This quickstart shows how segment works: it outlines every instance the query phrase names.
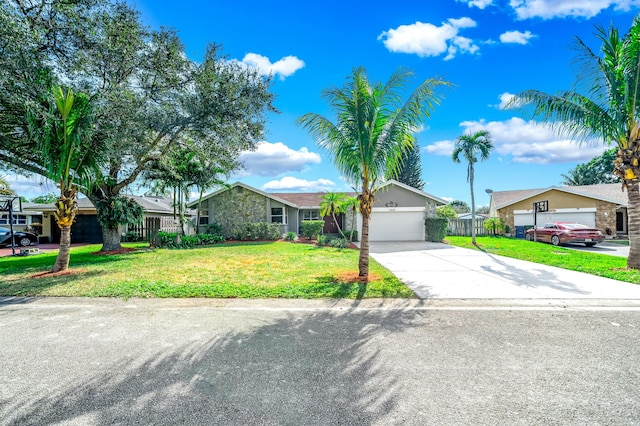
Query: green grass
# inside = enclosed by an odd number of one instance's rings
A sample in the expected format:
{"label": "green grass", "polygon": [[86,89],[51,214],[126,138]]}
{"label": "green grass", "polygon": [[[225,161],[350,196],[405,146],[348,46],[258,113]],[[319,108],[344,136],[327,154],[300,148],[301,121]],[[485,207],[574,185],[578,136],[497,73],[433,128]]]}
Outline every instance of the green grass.
{"label": "green grass", "polygon": [[372,259],[370,261],[370,273],[375,279],[367,285],[349,282],[348,275],[357,275],[358,251],[349,249],[321,248],[312,245],[275,242],[227,244],[187,250],[149,249],[140,244],[124,244],[125,247],[139,247],[138,251],[120,255],[106,256],[93,254],[100,249],[99,244],[72,248],[70,266],[73,274],[45,277],[33,277],[52,268],[57,252],[50,252],[33,256],[0,258],[0,296],[72,296],[95,297],[177,297],[250,298],[414,298],[414,294],[392,274]]}
{"label": "green grass", "polygon": [[532,242],[519,239],[500,237],[477,237],[478,247],[473,246],[470,237],[447,236],[445,240],[448,244],[460,247],[479,250],[489,253],[577,271],[637,284],[640,284],[640,270],[627,269],[627,258],[574,250],[537,242]]}

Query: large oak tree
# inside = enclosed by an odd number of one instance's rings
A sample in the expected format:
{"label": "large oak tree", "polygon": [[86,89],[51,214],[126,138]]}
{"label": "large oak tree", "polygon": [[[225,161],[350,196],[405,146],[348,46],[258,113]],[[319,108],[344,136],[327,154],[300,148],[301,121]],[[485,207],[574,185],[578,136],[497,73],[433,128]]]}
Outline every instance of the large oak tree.
{"label": "large oak tree", "polygon": [[96,206],[103,226],[103,250],[115,250],[121,245],[118,226],[126,217],[116,210],[128,204],[121,194],[150,166],[170,153],[173,147],[186,141],[197,146],[198,155],[221,171],[229,171],[239,166],[237,161],[240,151],[251,149],[263,133],[267,111],[274,111],[271,80],[244,66],[223,56],[219,45],[210,45],[201,59],[196,62],[188,58],[175,31],[168,29],[152,30],[142,24],[138,13],[128,5],[104,0],[11,0],[0,4],[0,162],[15,169],[46,176],[43,158],[27,126],[27,110],[47,109],[46,96],[56,84],[63,84],[77,92],[87,93],[94,113],[93,145],[105,146],[105,157],[91,191],[85,194]]}

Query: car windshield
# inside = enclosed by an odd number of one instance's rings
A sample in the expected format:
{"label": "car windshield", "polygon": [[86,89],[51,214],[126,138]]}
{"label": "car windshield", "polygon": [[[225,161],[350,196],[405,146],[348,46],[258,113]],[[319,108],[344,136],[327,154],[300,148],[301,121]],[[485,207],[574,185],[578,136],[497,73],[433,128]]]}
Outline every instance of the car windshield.
{"label": "car windshield", "polygon": [[576,223],[564,223],[566,224],[562,224],[562,226],[568,229],[588,229],[588,227],[584,225]]}

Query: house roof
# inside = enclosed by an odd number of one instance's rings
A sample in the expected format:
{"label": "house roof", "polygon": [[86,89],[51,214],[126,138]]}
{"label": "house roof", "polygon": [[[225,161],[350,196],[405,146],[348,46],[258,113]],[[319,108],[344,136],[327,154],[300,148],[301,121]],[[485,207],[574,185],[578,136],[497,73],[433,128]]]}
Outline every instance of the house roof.
{"label": "house roof", "polygon": [[[301,192],[279,193],[271,193],[265,192],[240,182],[236,183],[209,194],[203,197],[202,201],[206,200],[230,189],[239,186],[257,193],[294,208],[319,208],[321,201],[321,197],[327,192]],[[394,185],[420,195],[420,196],[434,200],[438,204],[445,205],[447,202],[437,197],[394,180],[389,180],[379,187],[380,190],[390,185]],[[188,207],[194,207],[198,204],[197,200],[187,204]],[[349,192],[345,194],[351,196],[356,196],[356,192]]]}
{"label": "house roof", "polygon": [[[230,185],[212,193],[203,196],[201,201],[204,201],[219,194],[229,190],[235,187],[241,187],[246,189],[257,193],[294,208],[298,207],[297,205],[287,200],[281,198],[274,194],[267,193],[251,186],[240,182],[236,182]],[[194,208],[198,205],[199,201],[198,199],[187,204],[187,207]]]}
{"label": "house roof", "polygon": [[[319,208],[320,204],[322,200],[321,197],[327,193],[325,192],[316,192],[314,193],[274,193],[270,194],[277,197],[288,201],[294,204],[300,208]],[[345,194],[348,196],[356,196],[356,193],[351,192]]]}
{"label": "house roof", "polygon": [[539,189],[528,189],[508,191],[495,191],[491,193],[492,201],[495,209],[500,209],[535,196],[552,190],[556,190],[568,193],[605,201],[626,206],[628,201],[626,192],[623,192],[619,183],[601,184],[594,185],[551,187]]}
{"label": "house roof", "polygon": [[444,205],[448,204],[448,202],[442,199],[420,190],[395,180],[390,180],[379,186],[379,190],[391,185],[397,186],[404,189],[424,197],[434,200],[437,204]]}
{"label": "house roof", "polygon": [[[160,213],[164,214],[173,213],[172,199],[155,196],[146,196],[124,195],[135,200],[143,209],[147,213]],[[55,210],[55,206],[53,203],[47,204],[25,203],[23,205],[23,210],[47,212],[51,212]],[[78,198],[77,203],[79,211],[94,211],[95,207],[91,201],[87,198]]]}

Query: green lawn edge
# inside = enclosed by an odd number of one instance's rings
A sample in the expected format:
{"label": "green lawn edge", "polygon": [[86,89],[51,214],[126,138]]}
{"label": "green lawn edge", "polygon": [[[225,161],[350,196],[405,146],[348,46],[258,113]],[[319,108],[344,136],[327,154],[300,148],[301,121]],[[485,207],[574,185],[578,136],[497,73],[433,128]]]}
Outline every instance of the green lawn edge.
{"label": "green lawn edge", "polygon": [[345,277],[357,273],[358,251],[284,242],[246,242],[177,250],[165,249],[152,249],[144,244],[122,244],[128,248],[136,248],[135,252],[107,256],[94,254],[100,249],[100,245],[89,245],[72,248],[70,266],[73,274],[39,278],[33,276],[51,270],[57,252],[49,252],[31,256],[9,256],[0,258],[0,296],[41,296],[147,298],[298,298],[303,299],[334,298],[351,299],[376,298],[416,298],[415,294],[387,269],[370,258],[370,274],[377,278],[365,285],[346,281]]}
{"label": "green lawn edge", "polygon": [[631,269],[627,268],[627,259],[623,257],[579,251],[544,243],[527,241],[526,240],[506,237],[477,237],[477,246],[472,245],[470,237],[447,236],[444,242],[453,246],[476,250],[480,250],[484,252],[503,256],[590,274],[640,285],[640,270]]}

